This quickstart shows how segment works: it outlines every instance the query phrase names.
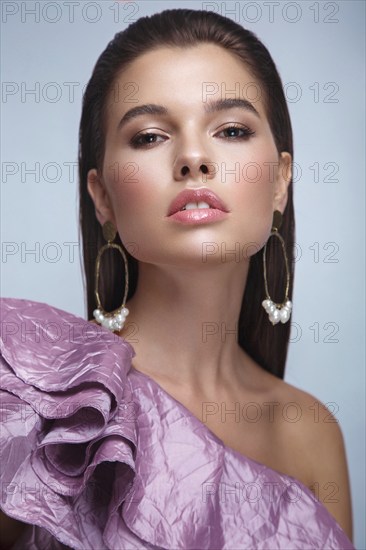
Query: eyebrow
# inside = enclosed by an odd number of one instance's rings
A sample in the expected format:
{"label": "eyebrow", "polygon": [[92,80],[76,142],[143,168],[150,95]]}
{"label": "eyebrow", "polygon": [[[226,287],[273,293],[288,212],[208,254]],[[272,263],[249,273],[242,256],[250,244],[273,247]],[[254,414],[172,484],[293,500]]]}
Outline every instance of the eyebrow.
{"label": "eyebrow", "polygon": [[[261,118],[258,112],[252,103],[245,99],[235,98],[227,98],[208,101],[204,108],[205,113],[208,114],[230,109],[239,108],[243,110],[248,111],[254,114],[259,118]],[[161,105],[153,104],[146,104],[138,106],[132,108],[125,113],[118,125],[118,131],[122,128],[130,121],[144,115],[169,115],[169,109]]]}

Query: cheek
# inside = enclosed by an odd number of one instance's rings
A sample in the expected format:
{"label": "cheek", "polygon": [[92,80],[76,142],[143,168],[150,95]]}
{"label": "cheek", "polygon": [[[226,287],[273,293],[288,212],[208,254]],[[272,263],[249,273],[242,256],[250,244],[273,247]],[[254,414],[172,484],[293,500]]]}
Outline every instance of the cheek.
{"label": "cheek", "polygon": [[167,179],[162,177],[161,170],[156,163],[150,167],[150,162],[147,166],[139,165],[135,162],[118,163],[114,161],[108,165],[111,168],[105,170],[105,178],[110,195],[119,234],[124,245],[129,252],[140,260],[146,259],[144,250],[152,250],[157,244],[156,230],[165,214],[165,206],[159,198],[164,194],[162,187],[159,183]]}
{"label": "cheek", "polygon": [[278,169],[278,162],[277,157],[272,150],[268,152],[268,147],[261,150],[256,149],[251,158],[249,157],[240,163],[240,182],[231,185],[231,195],[234,203],[233,218],[237,231],[242,235],[246,246],[250,243],[254,243],[253,252],[261,248],[265,243],[267,239],[271,228],[273,215],[273,202],[276,173]]}

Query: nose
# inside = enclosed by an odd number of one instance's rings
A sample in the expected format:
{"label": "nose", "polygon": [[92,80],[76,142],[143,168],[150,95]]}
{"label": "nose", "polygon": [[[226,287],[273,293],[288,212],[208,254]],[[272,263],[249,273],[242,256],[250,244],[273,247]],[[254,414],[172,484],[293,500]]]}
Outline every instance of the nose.
{"label": "nose", "polygon": [[205,154],[201,152],[200,153],[194,152],[180,154],[174,165],[174,179],[177,181],[185,181],[188,179],[204,183],[213,178],[216,171],[216,164]]}

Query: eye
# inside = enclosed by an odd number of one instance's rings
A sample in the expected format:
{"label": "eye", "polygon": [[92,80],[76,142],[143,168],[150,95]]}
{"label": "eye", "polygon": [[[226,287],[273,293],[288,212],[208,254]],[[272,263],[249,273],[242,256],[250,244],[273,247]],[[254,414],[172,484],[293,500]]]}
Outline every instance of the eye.
{"label": "eye", "polygon": [[156,142],[155,138],[160,137],[164,137],[159,134],[157,134],[153,132],[147,132],[143,133],[140,133],[133,137],[130,141],[130,145],[134,148],[148,147]]}
{"label": "eye", "polygon": [[[139,148],[148,148],[158,142],[157,139],[159,137],[164,139],[165,136],[152,132],[147,132],[143,133],[139,133],[130,140],[130,146],[136,149]],[[228,139],[232,141],[241,140],[245,140],[256,133],[249,128],[249,127],[236,124],[231,124],[219,132],[218,134],[225,132],[230,132]],[[241,131],[242,135],[238,135]]]}
{"label": "eye", "polygon": [[[224,132],[230,132],[229,140],[244,140],[255,134],[255,132],[253,131],[248,127],[236,124],[230,124],[232,125],[228,126],[219,132],[219,134],[223,133]],[[242,132],[242,135],[238,135],[239,132]]]}

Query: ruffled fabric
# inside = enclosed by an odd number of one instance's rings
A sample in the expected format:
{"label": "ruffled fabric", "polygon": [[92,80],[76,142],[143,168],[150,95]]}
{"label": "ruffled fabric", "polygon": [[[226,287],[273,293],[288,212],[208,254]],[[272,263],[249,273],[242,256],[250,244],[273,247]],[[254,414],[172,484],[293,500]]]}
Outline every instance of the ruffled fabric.
{"label": "ruffled fabric", "polygon": [[134,350],[128,342],[105,329],[66,312],[43,303],[17,299],[1,299],[1,458],[2,508],[6,514],[31,525],[14,549],[44,550],[69,547],[82,550],[161,549],[353,549],[347,536],[327,510],[302,483],[289,476],[283,475],[229,448],[189,411],[149,377],[133,368]]}

